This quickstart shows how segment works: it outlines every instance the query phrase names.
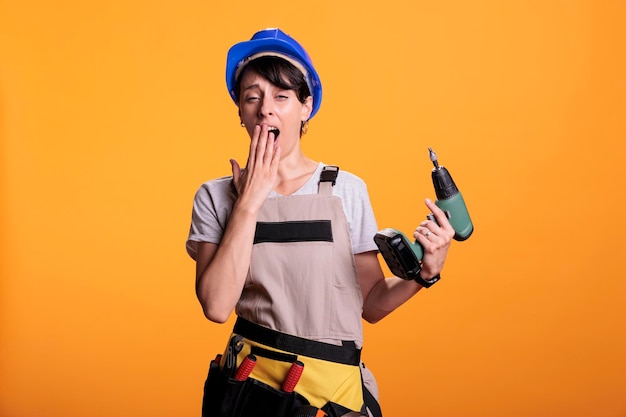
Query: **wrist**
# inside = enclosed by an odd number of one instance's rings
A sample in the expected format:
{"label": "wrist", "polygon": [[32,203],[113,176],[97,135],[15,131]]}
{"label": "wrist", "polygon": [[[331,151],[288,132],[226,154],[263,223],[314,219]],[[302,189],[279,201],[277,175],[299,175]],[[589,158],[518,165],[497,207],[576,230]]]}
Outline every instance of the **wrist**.
{"label": "wrist", "polygon": [[414,279],[415,281],[423,287],[428,288],[440,280],[441,278],[440,274],[435,274],[437,275],[428,278],[424,278],[422,274],[423,270],[421,270]]}
{"label": "wrist", "polygon": [[262,204],[260,205],[253,200],[239,197],[233,204],[232,214],[237,213],[240,215],[247,217],[252,217],[256,220]]}

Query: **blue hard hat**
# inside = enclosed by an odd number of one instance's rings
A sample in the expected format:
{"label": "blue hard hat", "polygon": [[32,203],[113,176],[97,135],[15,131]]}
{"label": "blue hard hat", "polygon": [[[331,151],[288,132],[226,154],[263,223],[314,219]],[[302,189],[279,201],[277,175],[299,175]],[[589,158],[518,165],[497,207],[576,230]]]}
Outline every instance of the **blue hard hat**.
{"label": "blue hard hat", "polygon": [[316,114],[321,104],[322,92],[321,82],[310,57],[303,47],[294,39],[276,27],[262,30],[254,34],[250,40],[235,44],[228,50],[226,69],[226,82],[229,93],[234,102],[238,104],[238,99],[235,95],[234,90],[237,76],[250,58],[263,55],[275,55],[286,59],[297,67],[303,72],[313,98],[313,107],[310,118]]}

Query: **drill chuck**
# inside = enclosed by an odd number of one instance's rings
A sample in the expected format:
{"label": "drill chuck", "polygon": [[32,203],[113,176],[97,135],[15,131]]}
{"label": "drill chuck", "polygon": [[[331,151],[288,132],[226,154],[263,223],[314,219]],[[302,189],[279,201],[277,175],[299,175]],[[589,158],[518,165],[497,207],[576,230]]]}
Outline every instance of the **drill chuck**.
{"label": "drill chuck", "polygon": [[458,193],[459,191],[454,181],[446,168],[440,166],[440,167],[433,169],[431,176],[435,191],[436,196],[438,200],[444,200],[452,197]]}

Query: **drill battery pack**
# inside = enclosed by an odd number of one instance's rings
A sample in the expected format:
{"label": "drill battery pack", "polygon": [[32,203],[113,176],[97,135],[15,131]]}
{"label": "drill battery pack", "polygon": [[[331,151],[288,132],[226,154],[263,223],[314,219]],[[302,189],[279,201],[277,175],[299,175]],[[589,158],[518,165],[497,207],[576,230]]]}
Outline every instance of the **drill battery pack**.
{"label": "drill battery pack", "polygon": [[392,228],[387,228],[379,231],[375,236],[374,240],[380,252],[392,274],[406,280],[412,280],[419,276],[421,269],[421,264],[420,260],[423,255],[414,251],[421,251],[421,246],[412,244],[406,236],[401,232]]}

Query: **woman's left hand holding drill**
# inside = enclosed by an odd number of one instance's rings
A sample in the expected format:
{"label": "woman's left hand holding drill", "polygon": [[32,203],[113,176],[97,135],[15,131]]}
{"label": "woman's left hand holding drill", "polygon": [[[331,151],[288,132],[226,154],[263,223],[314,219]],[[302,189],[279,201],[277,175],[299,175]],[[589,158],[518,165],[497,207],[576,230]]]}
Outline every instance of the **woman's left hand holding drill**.
{"label": "woman's left hand holding drill", "polygon": [[431,211],[437,222],[429,219],[423,221],[415,230],[414,237],[422,246],[424,253],[422,261],[422,271],[420,274],[422,278],[429,279],[439,274],[443,268],[450,245],[455,233],[445,213],[434,203],[427,198],[425,204]]}

